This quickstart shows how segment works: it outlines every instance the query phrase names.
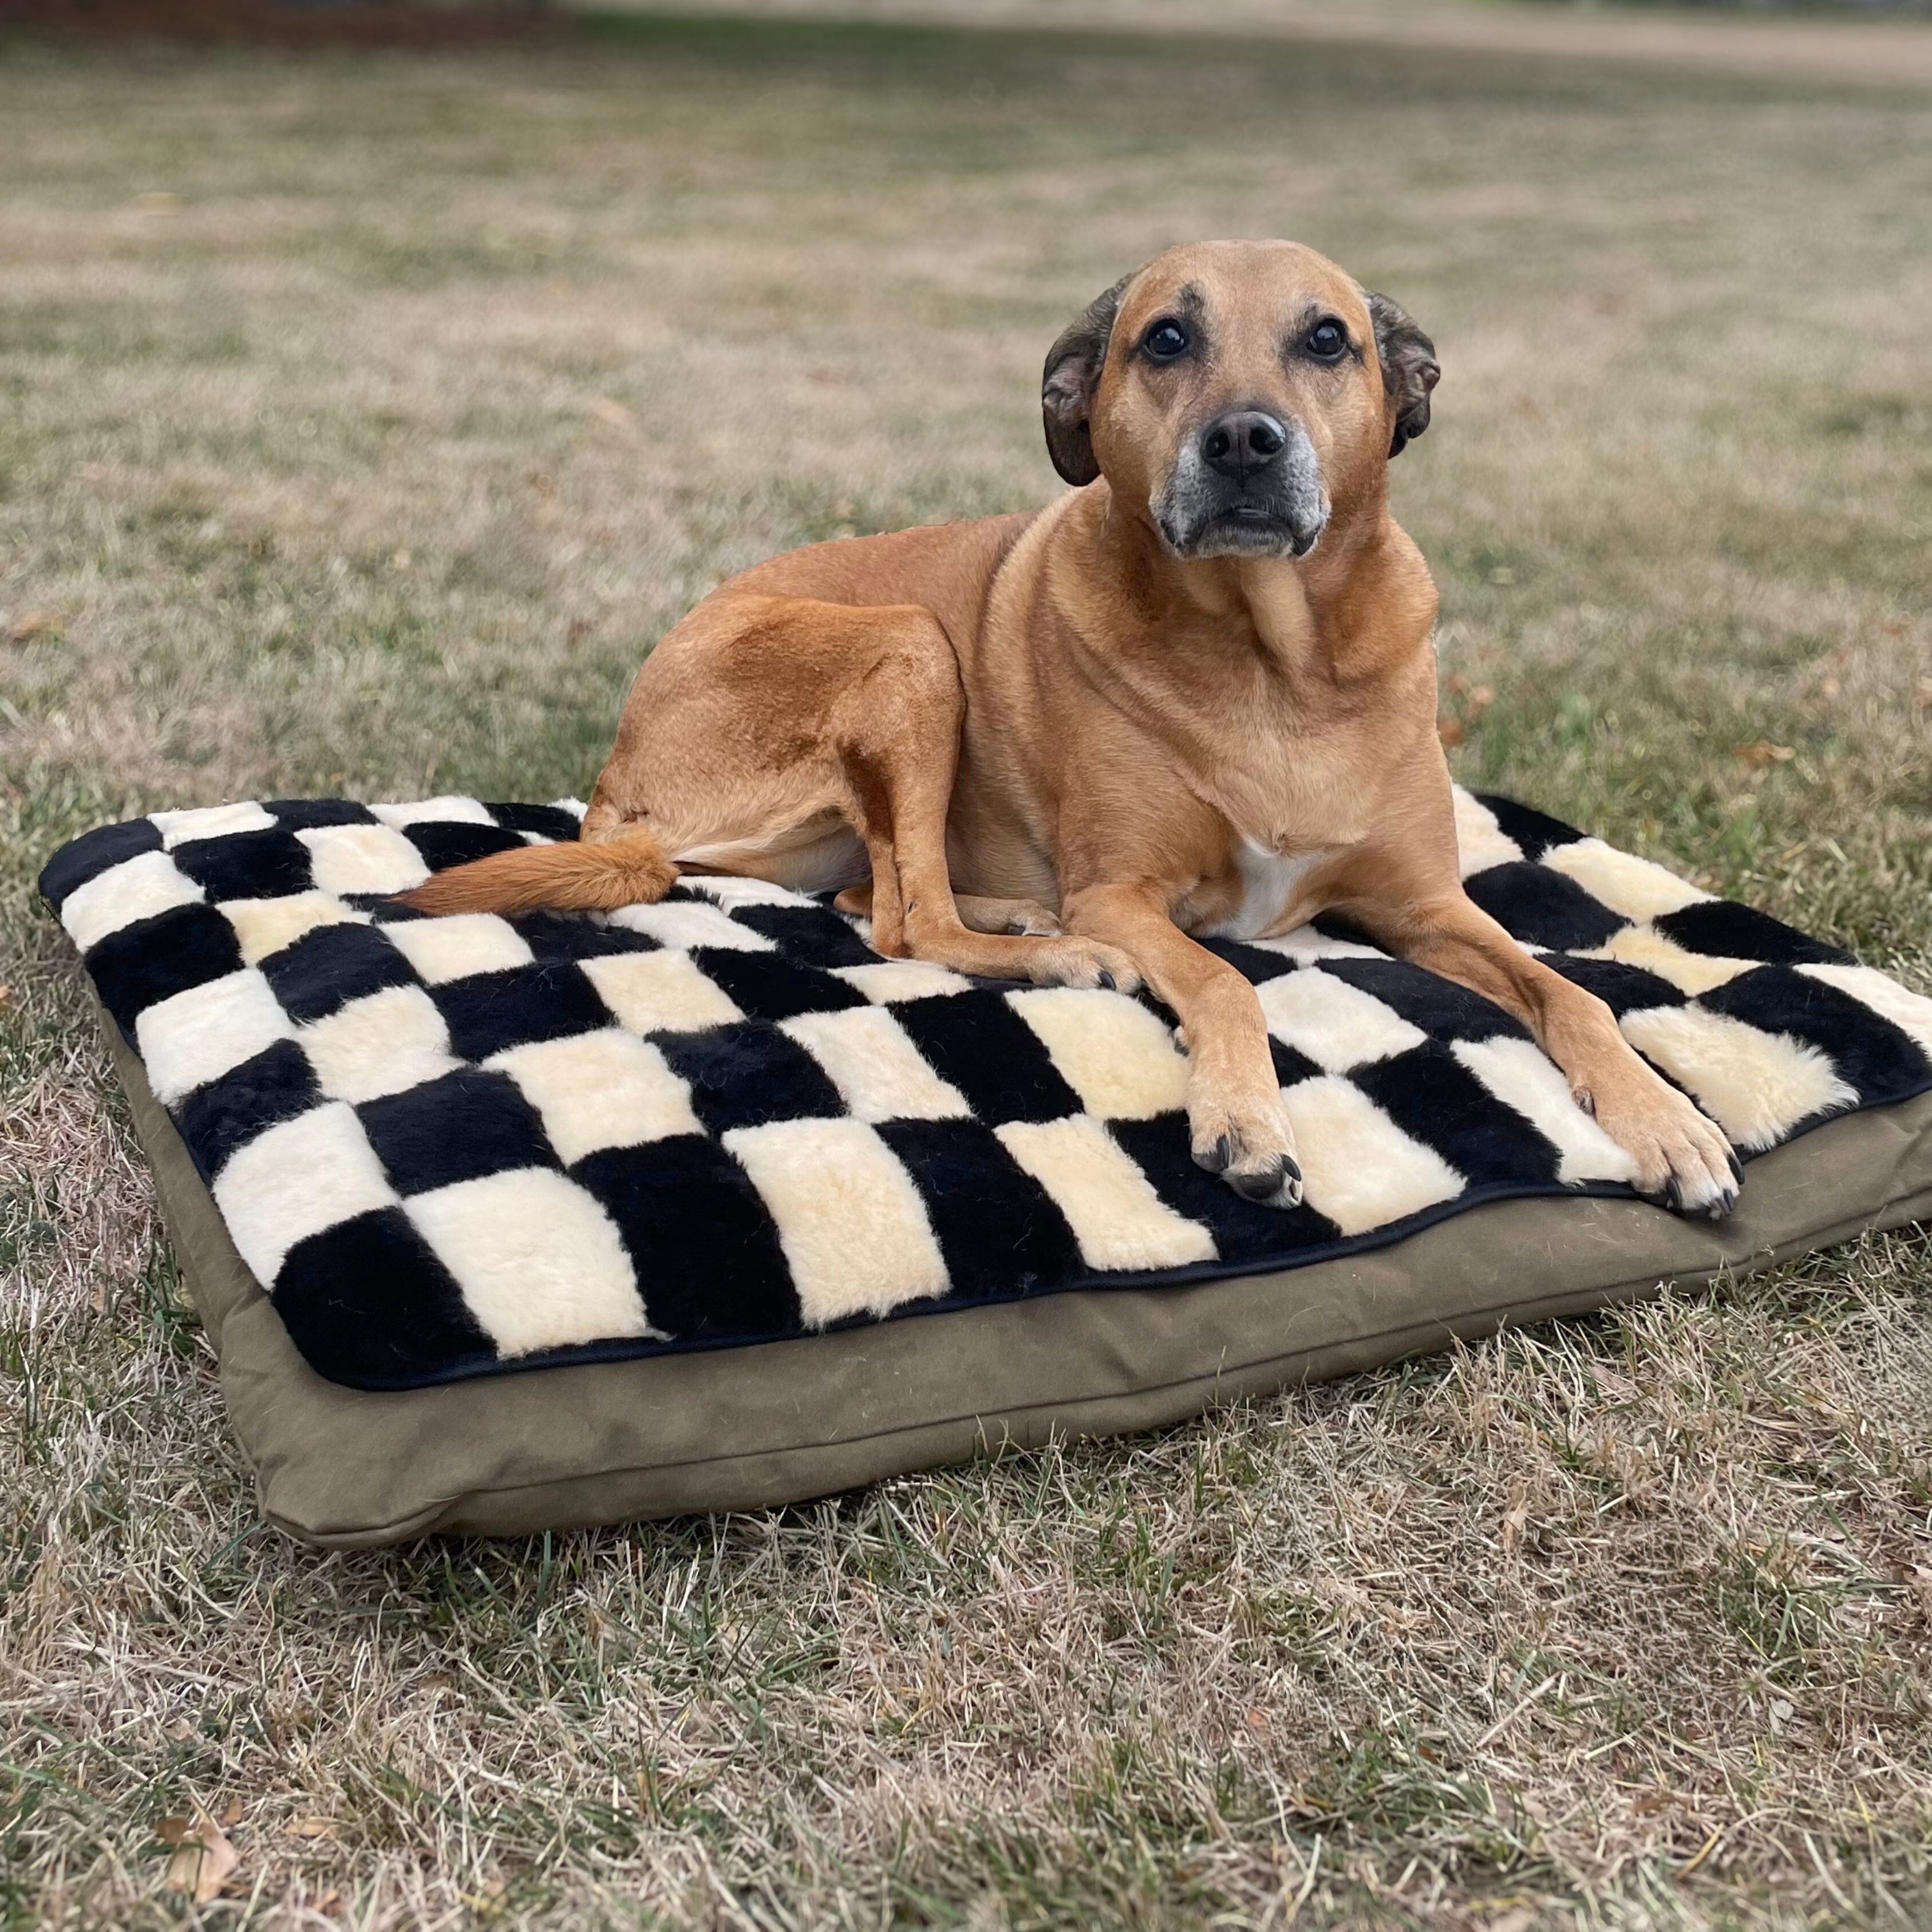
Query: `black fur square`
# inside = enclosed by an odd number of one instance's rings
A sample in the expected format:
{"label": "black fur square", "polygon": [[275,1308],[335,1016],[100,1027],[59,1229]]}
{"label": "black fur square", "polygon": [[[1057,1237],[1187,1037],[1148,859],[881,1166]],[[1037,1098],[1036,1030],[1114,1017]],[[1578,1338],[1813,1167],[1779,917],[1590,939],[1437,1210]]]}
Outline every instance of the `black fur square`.
{"label": "black fur square", "polygon": [[1485,996],[1420,968],[1399,961],[1342,958],[1324,960],[1318,968],[1383,1002],[1408,1022],[1438,1040],[1478,1041],[1497,1036],[1529,1039],[1529,1030]]}
{"label": "black fur square", "polygon": [[694,949],[692,959],[749,1017],[775,1022],[806,1013],[846,1009],[867,1004],[862,994],[843,981],[812,965],[797,963],[782,953],[718,948]]}
{"label": "black fur square", "polygon": [[408,1196],[496,1173],[530,1166],[559,1166],[536,1113],[508,1076],[470,1066],[395,1094],[363,1103],[357,1110],[365,1131],[396,1191]]}
{"label": "black fur square", "polygon": [[882,1124],[877,1130],[910,1174],[926,1205],[950,1276],[954,1294],[976,1300],[1004,1298],[1058,1286],[1079,1275],[1084,1266],[1072,1231],[1047,1192],[1015,1160],[992,1130],[977,1121],[904,1120]]}
{"label": "black fur square", "polygon": [[1856,963],[1850,953],[1802,934],[1755,908],[1734,902],[1716,899],[1695,903],[1654,920],[1654,929],[1690,951],[1708,956],[1756,960],[1779,964]]}
{"label": "black fur square", "polygon": [[1821,980],[1781,966],[1767,966],[1744,974],[1700,996],[1697,1004],[1768,1031],[1786,1034],[1826,1054],[1840,1077],[1856,1090],[1863,1106],[1877,1105],[1917,1092],[1932,1073],[1926,1054],[1904,1031],[1851,996]]}
{"label": "black fur square", "polygon": [[1224,1180],[1198,1166],[1192,1159],[1186,1116],[1177,1112],[1141,1121],[1113,1121],[1108,1130],[1143,1172],[1161,1198],[1175,1212],[1209,1227],[1220,1257],[1227,1261],[1287,1263],[1301,1250],[1324,1246],[1340,1237],[1336,1226],[1305,1202],[1292,1208],[1282,1209],[1250,1202],[1238,1195]]}
{"label": "black fur square", "polygon": [[176,1123],[203,1178],[212,1182],[230,1155],[266,1129],[306,1112],[323,1100],[311,1066],[296,1042],[284,1040],[190,1093],[175,1108]]}
{"label": "black fur square", "polygon": [[1585,835],[1561,820],[1508,798],[1496,794],[1476,794],[1479,802],[1490,808],[1503,834],[1516,844],[1528,861],[1539,861],[1553,847],[1577,842]]}
{"label": "black fur square", "polygon": [[647,1318],[653,1326],[682,1341],[762,1337],[796,1331],[801,1318],[799,1304],[771,1215],[743,1169],[709,1136],[682,1135],[632,1147],[598,1150],[575,1163],[571,1176],[599,1201],[616,1224],[631,1256]]}
{"label": "black fur square", "polygon": [[534,911],[507,915],[509,923],[523,938],[538,962],[547,963],[660,949],[660,942],[648,935],[608,923],[586,914]]}
{"label": "black fur square", "polygon": [[580,833],[580,822],[572,813],[560,807],[513,802],[487,802],[485,808],[502,826],[516,832],[531,832],[558,842],[577,842]]}
{"label": "black fur square", "polygon": [[150,820],[145,818],[98,828],[68,843],[51,857],[39,875],[38,891],[58,910],[73,891],[111,868],[146,852],[163,849],[162,834]]}
{"label": "black fur square", "polygon": [[848,920],[826,905],[806,907],[751,904],[732,908],[731,916],[740,923],[776,941],[788,958],[824,969],[874,963],[878,956],[862,940]]}
{"label": "black fur square", "polygon": [[656,1034],[652,1040],[673,1070],[689,1084],[693,1108],[709,1131],[720,1136],[734,1128],[805,1118],[842,1118],[847,1112],[837,1089],[812,1055],[768,1022],[748,1019],[695,1033]]}
{"label": "black fur square", "polygon": [[232,833],[192,842],[176,847],[172,856],[178,868],[204,888],[210,902],[278,897],[310,891],[314,884],[310,850],[290,830],[279,829]]}
{"label": "black fur square", "polygon": [[460,1058],[478,1062],[512,1046],[596,1030],[610,1024],[610,1012],[589,981],[573,962],[559,961],[470,976],[429,989],[449,1028],[452,1051]]}
{"label": "black fur square", "polygon": [[1564,874],[1528,862],[1502,864],[1474,874],[1464,883],[1468,896],[1523,943],[1573,952],[1600,946],[1630,923]]}
{"label": "black fur square", "polygon": [[279,800],[266,802],[264,807],[286,830],[296,831],[350,824],[370,824],[380,822],[366,806],[346,800]]}
{"label": "black fur square", "polygon": [[959,1090],[976,1117],[992,1126],[1015,1121],[1044,1121],[1082,1112],[1078,1097],[1058,1072],[1042,1042],[999,993],[976,992],[901,1002],[892,1007],[892,1014],[937,1072]]}
{"label": "black fur square", "polygon": [[1385,1060],[1354,1070],[1351,1079],[1412,1138],[1432,1148],[1474,1186],[1520,1184],[1528,1190],[1556,1184],[1561,1151],[1525,1117],[1496,1097],[1442,1044],[1432,1041]]}
{"label": "black fur square", "polygon": [[98,941],[86,958],[102,1001],[124,1032],[131,1036],[136,1019],[147,1007],[172,995],[240,970],[244,963],[234,929],[218,911],[206,904],[187,904],[127,926]]}
{"label": "black fur square", "polygon": [[350,1001],[386,988],[418,983],[418,976],[404,956],[374,926],[345,922],[318,927],[262,961],[261,969],[290,1018],[301,1024],[325,1018]]}
{"label": "black fur square", "polygon": [[415,846],[432,872],[506,850],[524,849],[525,842],[514,832],[470,822],[437,820],[416,823],[400,828],[403,836]]}
{"label": "black fur square", "polygon": [[392,1208],[359,1215],[304,1240],[292,1249],[274,1286],[273,1304],[298,1349],[319,1373],[354,1387],[411,1387],[484,1367],[496,1360],[495,1346],[469,1310],[458,1285],[401,1208]]}

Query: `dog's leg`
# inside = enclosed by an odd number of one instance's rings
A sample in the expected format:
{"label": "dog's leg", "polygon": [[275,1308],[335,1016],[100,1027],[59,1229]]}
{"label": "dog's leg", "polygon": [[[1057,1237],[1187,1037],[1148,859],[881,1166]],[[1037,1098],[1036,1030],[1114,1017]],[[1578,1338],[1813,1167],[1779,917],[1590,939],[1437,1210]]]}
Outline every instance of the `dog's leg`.
{"label": "dog's leg", "polygon": [[923,609],[890,608],[840,610],[846,632],[866,627],[876,632],[876,647],[865,674],[840,694],[831,734],[848,794],[846,810],[866,845],[872,868],[872,944],[883,953],[908,955],[970,974],[1086,987],[1136,987],[1139,978],[1127,956],[1094,938],[976,932],[962,920],[951,887],[946,850],[946,830],[964,718],[964,698],[952,646],[938,621]]}
{"label": "dog's leg", "polygon": [[1250,1199],[1289,1208],[1302,1198],[1302,1180],[1289,1123],[1274,1070],[1266,1023],[1255,988],[1239,971],[1194,941],[1173,923],[1165,896],[1150,886],[1102,884],[1070,894],[1064,908],[1069,931],[1106,940],[1129,954],[1160,998],[1175,1012],[1186,1041],[1190,1061],[1187,1102],[1192,1158]]}
{"label": "dog's leg", "polygon": [[1734,1205],[1742,1181],[1742,1170],[1724,1134],[1688,1098],[1656,1073],[1625,1040],[1606,1004],[1522,950],[1504,928],[1457,889],[1454,892],[1398,907],[1351,903],[1346,913],[1402,957],[1480,993],[1529,1027],[1542,1049],[1564,1072],[1577,1102],[1635,1162],[1638,1190],[1682,1212],[1720,1218]]}
{"label": "dog's leg", "polygon": [[[955,904],[961,922],[973,932],[995,934],[1053,936],[1064,931],[1058,916],[1035,900],[992,898],[955,893]],[[847,888],[838,894],[834,903],[840,911],[866,919],[872,916],[873,896],[870,882]]]}

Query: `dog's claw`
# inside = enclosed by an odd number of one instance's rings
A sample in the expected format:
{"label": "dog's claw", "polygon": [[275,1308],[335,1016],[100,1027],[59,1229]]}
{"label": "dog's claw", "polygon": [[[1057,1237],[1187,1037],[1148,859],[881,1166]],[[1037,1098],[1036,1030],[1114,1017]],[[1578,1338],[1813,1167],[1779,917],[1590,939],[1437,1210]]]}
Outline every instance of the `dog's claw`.
{"label": "dog's claw", "polygon": [[1231,1175],[1231,1185],[1245,1198],[1261,1204],[1297,1204],[1302,1196],[1302,1178],[1298,1165],[1291,1159],[1282,1156],[1266,1168],[1253,1173]]}
{"label": "dog's claw", "polygon": [[1111,992],[1116,989],[1116,983],[1114,974],[1108,969],[1102,968],[1098,974],[1098,986],[1100,989]]}
{"label": "dog's claw", "polygon": [[1206,1151],[1197,1151],[1193,1156],[1197,1164],[1208,1172],[1219,1174],[1226,1172],[1233,1160],[1233,1148],[1230,1136],[1222,1133]]}
{"label": "dog's claw", "polygon": [[1740,1159],[1734,1149],[1726,1149],[1726,1157],[1733,1179],[1741,1188],[1744,1180],[1744,1169]]}

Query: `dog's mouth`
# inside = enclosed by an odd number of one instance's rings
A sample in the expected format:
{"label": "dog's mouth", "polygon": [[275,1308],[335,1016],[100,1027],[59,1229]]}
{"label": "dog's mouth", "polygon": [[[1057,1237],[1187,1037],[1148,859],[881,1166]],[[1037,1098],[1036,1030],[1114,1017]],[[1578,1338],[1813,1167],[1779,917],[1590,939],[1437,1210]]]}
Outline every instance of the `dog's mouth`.
{"label": "dog's mouth", "polygon": [[1326,525],[1325,508],[1312,518],[1275,502],[1239,500],[1198,508],[1193,514],[1176,514],[1171,506],[1157,517],[1163,538],[1176,555],[1190,558],[1226,555],[1304,558],[1315,548]]}
{"label": "dog's mouth", "polygon": [[1284,545],[1297,557],[1305,556],[1319,539],[1320,527],[1302,529],[1293,517],[1278,508],[1264,503],[1237,502],[1226,506],[1210,518],[1202,534],[1241,543],[1252,542],[1257,549],[1275,554]]}

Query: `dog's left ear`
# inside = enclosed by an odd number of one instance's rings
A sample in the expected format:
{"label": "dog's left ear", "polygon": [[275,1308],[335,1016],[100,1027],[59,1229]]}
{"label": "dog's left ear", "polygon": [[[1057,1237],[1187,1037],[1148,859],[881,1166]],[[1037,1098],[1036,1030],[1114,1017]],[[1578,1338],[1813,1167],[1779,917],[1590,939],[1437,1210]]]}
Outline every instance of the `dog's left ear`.
{"label": "dog's left ear", "polygon": [[1044,431],[1049,454],[1057,472],[1068,483],[1079,488],[1093,482],[1100,474],[1090,435],[1090,410],[1120,297],[1133,277],[1130,272],[1101,295],[1062,333],[1047,355],[1042,374],[1042,404]]}
{"label": "dog's left ear", "polygon": [[1386,394],[1395,408],[1389,457],[1398,455],[1409,440],[1426,430],[1430,419],[1430,395],[1442,374],[1432,341],[1400,306],[1380,292],[1364,291],[1373,325]]}

